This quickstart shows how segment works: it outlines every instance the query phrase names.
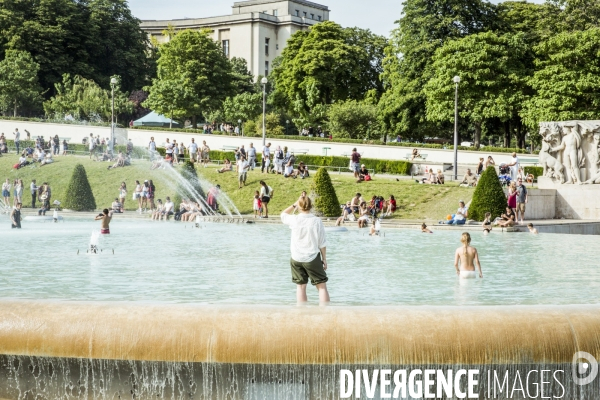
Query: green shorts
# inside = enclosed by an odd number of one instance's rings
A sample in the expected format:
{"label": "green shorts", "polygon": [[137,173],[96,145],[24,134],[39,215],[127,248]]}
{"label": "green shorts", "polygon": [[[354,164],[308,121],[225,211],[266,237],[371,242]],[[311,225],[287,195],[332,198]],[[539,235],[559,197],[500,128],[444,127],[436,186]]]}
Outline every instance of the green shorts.
{"label": "green shorts", "polygon": [[312,285],[328,282],[328,278],[323,267],[322,259],[320,253],[319,253],[315,259],[309,262],[298,262],[292,259],[290,261],[292,276],[292,281],[297,284],[307,284],[309,276]]}

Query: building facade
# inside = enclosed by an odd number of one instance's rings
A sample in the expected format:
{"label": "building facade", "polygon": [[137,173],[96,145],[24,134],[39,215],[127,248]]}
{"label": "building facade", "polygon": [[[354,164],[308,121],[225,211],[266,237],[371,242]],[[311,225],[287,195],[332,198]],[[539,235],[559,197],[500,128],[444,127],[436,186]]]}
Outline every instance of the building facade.
{"label": "building facade", "polygon": [[228,58],[237,57],[243,58],[247,61],[249,69],[255,77],[261,75],[265,76],[270,73],[274,58],[280,55],[291,35],[300,30],[306,30],[311,26],[319,22],[329,20],[329,7],[303,0],[252,0],[236,2],[232,7],[232,15],[193,19],[157,20],[142,20],[141,28],[159,43],[165,43],[169,38],[162,33],[171,26],[175,31],[187,29],[208,29],[212,31],[213,39],[221,44],[225,54]]}

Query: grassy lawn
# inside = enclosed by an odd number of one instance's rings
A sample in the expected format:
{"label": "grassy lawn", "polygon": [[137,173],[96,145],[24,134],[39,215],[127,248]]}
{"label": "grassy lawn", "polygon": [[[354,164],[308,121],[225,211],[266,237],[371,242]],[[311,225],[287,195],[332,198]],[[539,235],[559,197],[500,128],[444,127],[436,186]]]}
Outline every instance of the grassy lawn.
{"label": "grassy lawn", "polygon": [[[42,167],[27,167],[17,170],[12,169],[12,165],[17,161],[16,155],[0,156],[0,178],[2,182],[7,178],[12,180],[22,178],[25,186],[24,195],[25,206],[29,205],[30,198],[28,189],[31,179],[36,179],[38,184],[47,181],[53,189],[53,199],[61,200],[76,163],[82,163],[86,170],[96,201],[98,208],[109,206],[117,195],[120,182],[126,181],[129,193],[126,203],[126,209],[133,210],[138,206],[130,199],[136,179],[142,181],[152,179],[157,189],[156,199],[175,195],[176,184],[166,171],[149,169],[150,165],[148,161],[134,160],[133,166],[111,170],[106,170],[109,163],[93,161],[86,157],[68,156],[55,158],[55,163]],[[398,181],[376,176],[373,181],[358,183],[348,174],[330,173],[340,202],[348,201],[358,190],[367,201],[374,195],[380,195],[386,198],[392,193],[397,200],[398,208],[394,218],[422,220],[438,220],[455,211],[459,198],[467,202],[471,200],[473,189],[461,188],[454,183],[443,185],[420,185],[413,181],[407,180]],[[284,178],[280,175],[266,175],[257,170],[248,172],[247,187],[238,190],[237,175],[233,172],[218,174],[214,165],[207,168],[197,168],[198,173],[215,184],[220,184],[222,189],[234,202],[242,214],[251,214],[254,191],[260,188],[259,182],[262,178],[274,189],[274,196],[269,206],[270,214],[275,215],[295,201],[303,189],[310,193],[312,177],[304,180]]]}

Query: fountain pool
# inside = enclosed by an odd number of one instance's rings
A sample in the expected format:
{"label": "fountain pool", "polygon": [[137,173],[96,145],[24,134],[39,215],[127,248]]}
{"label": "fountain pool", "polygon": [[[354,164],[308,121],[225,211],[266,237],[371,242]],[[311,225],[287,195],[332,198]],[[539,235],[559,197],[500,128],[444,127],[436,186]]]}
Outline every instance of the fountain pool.
{"label": "fountain pool", "polygon": [[[318,307],[316,293],[309,291],[309,306],[295,307],[295,287],[291,282],[289,267],[289,231],[284,225],[158,222],[131,220],[117,216],[111,224],[111,235],[98,238],[99,255],[86,253],[93,232],[98,231],[99,222],[70,218],[61,223],[25,223],[20,231],[10,230],[8,223],[0,225],[0,243],[4,243],[0,273],[0,399],[338,399],[340,369],[471,369],[524,376],[531,370],[562,371],[561,384],[548,385],[547,391],[558,398],[597,399],[600,379],[585,388],[574,385],[569,375],[574,352],[585,351],[600,359],[600,309],[597,296],[600,280],[594,249],[597,244],[593,236],[506,233],[472,234],[483,264],[484,280],[460,281],[452,268],[454,251],[459,245],[461,230],[423,234],[418,231],[384,229],[385,237],[368,237],[366,230],[328,233],[329,287],[333,302],[330,307]],[[479,398],[489,398],[490,384],[483,379],[478,389]],[[529,398],[504,392],[495,398]],[[532,390],[536,382],[525,383]],[[364,386],[360,398],[367,398]]]}
{"label": "fountain pool", "polygon": [[[127,301],[161,303],[290,305],[294,303],[295,286],[291,282],[289,262],[289,229],[281,225],[201,223],[198,229],[191,223],[133,221],[116,216],[111,225],[111,235],[101,237],[98,246],[103,252],[97,255],[86,255],[91,233],[98,230],[99,222],[67,219],[64,223],[26,223],[21,231],[11,231],[7,223],[0,225],[0,242],[5,244],[0,269],[0,297],[16,299],[50,299],[74,301]],[[334,305],[487,305],[596,304],[600,288],[600,271],[594,249],[598,243],[594,236],[549,234],[536,236],[522,233],[502,233],[498,230],[488,236],[473,233],[473,245],[479,249],[485,279],[461,283],[454,273],[453,262],[454,251],[459,245],[461,231],[441,231],[425,235],[416,230],[384,230],[386,237],[369,237],[366,229],[345,232],[328,233],[329,287]],[[316,296],[309,291],[309,300],[316,302]]]}

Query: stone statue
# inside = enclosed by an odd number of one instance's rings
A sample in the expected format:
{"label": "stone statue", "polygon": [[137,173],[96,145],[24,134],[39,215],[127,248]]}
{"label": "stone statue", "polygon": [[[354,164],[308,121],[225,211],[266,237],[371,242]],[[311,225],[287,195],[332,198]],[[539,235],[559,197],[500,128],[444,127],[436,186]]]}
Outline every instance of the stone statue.
{"label": "stone statue", "polygon": [[559,124],[555,122],[548,123],[540,123],[540,134],[542,138],[542,146],[539,155],[539,161],[543,169],[543,174],[544,176],[556,179],[561,183],[565,182],[564,173],[563,175],[564,167],[562,164],[554,155],[550,154],[551,148],[558,145],[561,140],[561,136]]}
{"label": "stone statue", "polygon": [[595,132],[592,137],[592,151],[588,154],[588,158],[590,162],[590,167],[591,177],[581,184],[600,184],[600,132]]}
{"label": "stone statue", "polygon": [[567,176],[566,184],[571,184],[577,182],[581,182],[580,173],[580,168],[584,166],[585,160],[581,149],[582,139],[581,135],[578,130],[577,122],[562,122],[563,132],[562,141],[560,145],[556,147],[552,147],[548,152],[553,152],[562,151],[562,159],[561,161],[565,168]]}

